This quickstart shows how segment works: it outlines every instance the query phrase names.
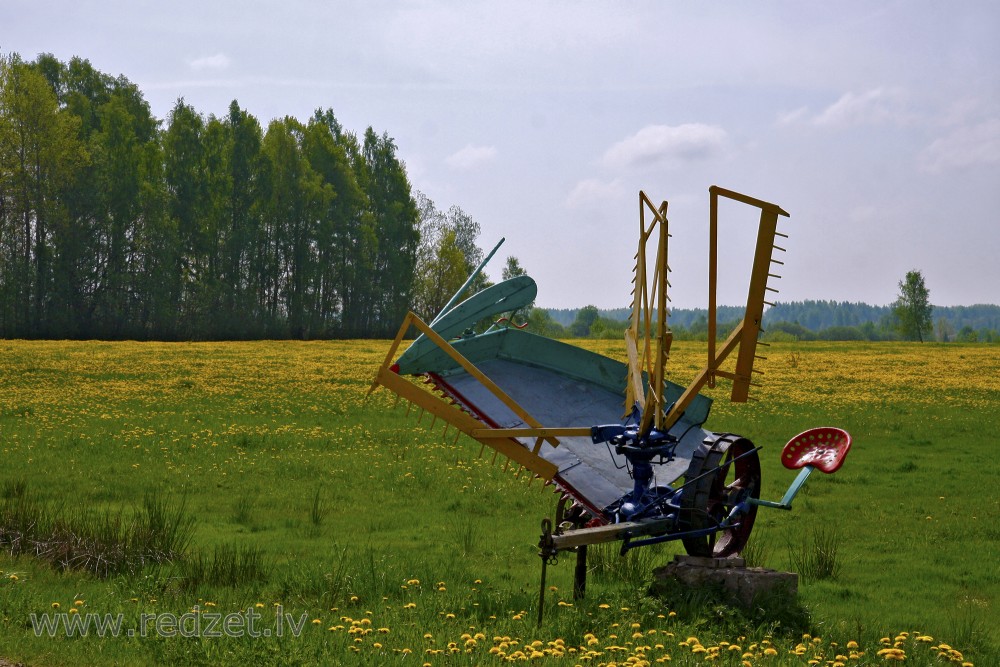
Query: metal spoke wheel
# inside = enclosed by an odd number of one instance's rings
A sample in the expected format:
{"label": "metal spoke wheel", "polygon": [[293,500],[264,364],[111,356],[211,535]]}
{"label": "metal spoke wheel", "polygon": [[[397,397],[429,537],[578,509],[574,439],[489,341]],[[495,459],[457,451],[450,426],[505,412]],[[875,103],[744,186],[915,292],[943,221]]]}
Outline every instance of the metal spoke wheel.
{"label": "metal spoke wheel", "polygon": [[[693,456],[684,482],[692,484],[684,489],[681,499],[682,530],[700,530],[720,525],[729,517],[733,509],[750,498],[759,498],[761,481],[760,463],[751,441],[736,435],[723,434],[713,441],[707,440]],[[724,558],[739,554],[748,541],[756,515],[757,505],[747,503],[742,511],[732,518],[729,526],[704,536],[682,538],[686,551],[693,556]]]}

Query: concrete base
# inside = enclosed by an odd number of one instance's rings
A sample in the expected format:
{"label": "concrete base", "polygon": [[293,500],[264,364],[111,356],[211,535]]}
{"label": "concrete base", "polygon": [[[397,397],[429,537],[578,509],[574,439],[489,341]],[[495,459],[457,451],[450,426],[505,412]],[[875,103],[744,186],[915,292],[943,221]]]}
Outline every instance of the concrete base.
{"label": "concrete base", "polygon": [[674,562],[654,570],[654,589],[672,584],[691,589],[700,589],[707,586],[720,588],[731,594],[734,600],[747,607],[752,606],[757,598],[763,595],[786,597],[791,603],[797,596],[798,575],[794,573],[782,572],[756,567],[746,568],[743,558],[716,559],[677,555]]}

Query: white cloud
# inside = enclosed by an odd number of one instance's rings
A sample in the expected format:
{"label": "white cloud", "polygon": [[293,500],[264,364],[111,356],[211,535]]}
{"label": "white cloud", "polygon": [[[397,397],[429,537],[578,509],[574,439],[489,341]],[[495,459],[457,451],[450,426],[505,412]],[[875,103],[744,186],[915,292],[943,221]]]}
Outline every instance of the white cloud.
{"label": "white cloud", "polygon": [[949,134],[934,141],[921,152],[919,158],[920,167],[926,172],[937,173],[951,169],[959,169],[979,164],[1000,164],[1000,118],[994,118],[974,125],[957,128]]}
{"label": "white cloud", "polygon": [[651,125],[643,128],[633,135],[611,146],[604,155],[604,162],[609,166],[616,168],[649,164],[670,160],[684,162],[705,159],[721,152],[727,140],[727,132],[720,127],[697,123],[674,126],[660,125]]}
{"label": "white cloud", "polygon": [[837,127],[907,121],[912,120],[912,114],[906,110],[905,95],[901,89],[895,88],[880,87],[860,93],[848,92],[844,94],[835,102],[816,114],[811,113],[809,108],[805,106],[779,113],[776,121],[777,125],[790,125],[802,123],[825,127]]}
{"label": "white cloud", "polygon": [[570,208],[584,208],[604,202],[617,199],[623,196],[624,190],[620,179],[615,178],[612,182],[607,182],[596,179],[586,179],[578,183],[566,198],[566,206]]}
{"label": "white cloud", "polygon": [[492,161],[496,158],[497,151],[495,146],[477,146],[469,144],[451,155],[447,157],[445,161],[450,167],[463,170],[469,170]]}
{"label": "white cloud", "polygon": [[231,63],[230,58],[222,52],[214,55],[197,58],[188,61],[188,64],[191,69],[196,71],[209,70],[224,70],[228,68]]}
{"label": "white cloud", "polygon": [[808,114],[808,107],[803,106],[793,110],[779,113],[777,121],[778,125],[788,125],[803,121]]}
{"label": "white cloud", "polygon": [[840,126],[881,123],[902,118],[902,94],[899,90],[881,87],[858,94],[847,92],[813,119],[812,123],[819,126]]}

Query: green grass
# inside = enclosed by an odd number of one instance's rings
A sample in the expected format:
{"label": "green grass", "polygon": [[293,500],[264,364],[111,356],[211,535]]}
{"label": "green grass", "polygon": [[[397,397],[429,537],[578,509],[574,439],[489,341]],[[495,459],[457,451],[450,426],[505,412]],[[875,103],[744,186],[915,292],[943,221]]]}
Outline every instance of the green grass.
{"label": "green grass", "polygon": [[[866,654],[848,664],[882,664],[880,638],[898,639],[910,665],[943,664],[931,648],[947,642],[977,666],[1000,664],[1000,632],[995,624],[1000,588],[996,434],[1000,428],[1000,356],[990,346],[814,343],[771,346],[762,403],[731,405],[718,395],[709,428],[744,434],[763,446],[763,497],[778,500],[794,475],[777,461],[782,443],[809,426],[835,424],[850,430],[856,442],[844,468],[833,476],[813,475],[790,512],[760,510],[752,541],[753,562],[777,569],[801,569],[800,596],[810,634],[823,638],[801,657],[789,653],[803,638],[793,622],[724,609],[712,600],[671,606],[646,594],[650,570],[680,551],[672,544],[634,551],[622,560],[611,550],[593,550],[587,600],[572,601],[573,555],[548,570],[545,625],[536,629],[539,520],[554,511],[556,495],[507,468],[474,442],[400,405],[384,390],[363,398],[388,345],[384,342],[174,344],[1,342],[0,347],[0,508],[33,506],[39,524],[61,518],[79,534],[96,525],[132,545],[152,507],[162,526],[194,521],[174,557],[112,570],[65,568],[6,544],[0,559],[0,656],[33,665],[266,663],[271,664],[471,664],[501,662],[488,648],[506,643],[508,655],[537,640],[552,653],[550,642],[602,651],[590,663],[620,661],[640,653],[650,662],[669,653],[672,664],[700,664],[704,657],[687,638],[694,635],[706,647],[739,643],[741,651],[723,650],[716,662],[737,665],[752,644],[751,664],[805,664],[816,650],[830,663],[854,640]],[[276,609],[306,623],[299,638],[130,637],[35,637],[29,615],[54,612],[54,608],[123,615],[131,628],[143,613],[232,613],[255,609],[272,623]],[[675,348],[670,366],[682,381],[700,361],[695,344]],[[546,659],[573,665],[587,655],[579,650]]]}

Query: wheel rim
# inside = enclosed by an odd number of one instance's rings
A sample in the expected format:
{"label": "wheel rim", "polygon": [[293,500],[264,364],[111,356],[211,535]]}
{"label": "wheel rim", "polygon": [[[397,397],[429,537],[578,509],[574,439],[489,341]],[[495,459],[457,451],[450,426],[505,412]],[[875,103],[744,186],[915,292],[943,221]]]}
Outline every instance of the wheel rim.
{"label": "wheel rim", "polygon": [[[692,484],[682,497],[682,516],[686,518],[687,529],[696,530],[713,526],[725,519],[736,505],[750,498],[758,498],[760,486],[760,463],[752,443],[747,439],[732,435],[723,435],[700,450],[693,459],[687,474],[687,481],[716,469],[715,474],[708,474]],[[737,555],[747,543],[755,520],[757,505],[750,504],[747,510],[739,517],[737,525],[700,537],[683,538],[683,543],[689,555],[720,558]]]}

